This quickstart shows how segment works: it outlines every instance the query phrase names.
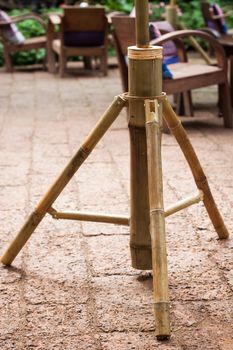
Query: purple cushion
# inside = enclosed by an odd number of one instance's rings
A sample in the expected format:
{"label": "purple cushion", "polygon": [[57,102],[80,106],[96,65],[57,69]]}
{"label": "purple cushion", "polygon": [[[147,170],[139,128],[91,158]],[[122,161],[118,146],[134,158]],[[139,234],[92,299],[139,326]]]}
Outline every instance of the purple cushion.
{"label": "purple cushion", "polygon": [[222,10],[218,4],[214,3],[212,6],[213,11],[215,15],[222,16],[218,21],[219,23],[221,33],[225,34],[227,33],[227,29],[228,29],[225,22]]}
{"label": "purple cushion", "polygon": [[104,42],[104,32],[102,31],[94,31],[82,32],[70,31],[66,31],[64,34],[64,42],[65,46],[75,46],[82,47],[99,46],[103,44]]}
{"label": "purple cushion", "polygon": [[207,24],[209,28],[216,29],[220,30],[221,33],[226,34],[228,29],[226,24],[225,21],[221,7],[217,4],[216,3],[211,5],[214,13],[216,16],[220,16],[222,17],[217,20],[218,22],[218,23],[219,28],[216,28],[214,21],[209,20]]}
{"label": "purple cushion", "polygon": [[[163,21],[164,22],[157,22],[159,23],[153,22],[155,23],[150,23],[150,28],[149,26],[150,32],[150,40],[152,40],[157,38],[162,35],[159,29],[159,28],[165,30],[172,33],[173,29],[167,22]],[[163,44],[162,43],[163,49],[164,60],[165,60],[171,57],[176,57],[178,62],[177,50],[175,45],[173,41],[168,41]]]}

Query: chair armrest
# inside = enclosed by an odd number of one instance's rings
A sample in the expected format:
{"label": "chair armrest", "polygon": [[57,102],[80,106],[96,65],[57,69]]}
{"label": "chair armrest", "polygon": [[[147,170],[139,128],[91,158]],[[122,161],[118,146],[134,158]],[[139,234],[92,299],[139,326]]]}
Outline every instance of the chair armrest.
{"label": "chair armrest", "polygon": [[224,50],[222,47],[214,37],[210,35],[203,31],[197,30],[179,30],[181,31],[176,31],[166,34],[165,34],[158,38],[152,41],[151,44],[156,45],[160,45],[167,41],[172,40],[176,41],[177,39],[179,40],[183,38],[192,36],[201,38],[208,42],[210,46],[214,49],[217,61],[219,67],[226,69],[227,67],[227,61]]}
{"label": "chair armrest", "polygon": [[[188,60],[187,54],[185,49],[185,45],[184,44],[180,38],[177,38],[173,40],[176,47],[177,53],[178,58],[179,56],[179,61],[182,62],[187,62]],[[150,45],[158,45],[157,40],[163,37],[165,34],[174,33],[174,31],[172,31],[160,30],[160,31],[162,35],[159,37],[150,41]],[[166,40],[167,43],[170,40]]]}
{"label": "chair armrest", "polygon": [[116,11],[112,11],[108,13],[107,12],[106,18],[107,16],[108,23],[111,24],[112,22],[112,17],[117,16],[121,16],[126,14],[124,12]]}
{"label": "chair armrest", "polygon": [[202,31],[212,36],[217,39],[218,39],[222,36],[221,35],[217,30],[211,28],[205,27],[203,28],[199,28],[196,30],[201,31]]}
{"label": "chair armrest", "polygon": [[56,26],[54,25],[60,25],[61,23],[61,16],[57,14],[50,14],[49,17],[49,21],[52,25]]}
{"label": "chair armrest", "polygon": [[10,17],[10,20],[5,22],[0,22],[0,26],[2,27],[7,25],[24,21],[29,19],[34,20],[40,23],[42,27],[46,30],[46,24],[42,17],[36,14],[28,13],[30,14],[27,14],[19,16]]}

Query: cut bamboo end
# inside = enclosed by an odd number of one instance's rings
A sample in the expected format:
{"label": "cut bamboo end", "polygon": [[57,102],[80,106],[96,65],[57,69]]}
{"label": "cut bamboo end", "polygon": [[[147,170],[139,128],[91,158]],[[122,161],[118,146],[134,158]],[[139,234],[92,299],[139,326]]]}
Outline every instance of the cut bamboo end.
{"label": "cut bamboo end", "polygon": [[9,266],[18,254],[32,234],[40,222],[42,220],[43,216],[38,216],[36,212],[33,212],[29,217],[22,228],[21,229],[18,234],[8,248],[4,254],[1,258],[1,261],[4,265]]}
{"label": "cut bamboo end", "polygon": [[151,246],[143,246],[137,245],[139,246],[134,246],[130,245],[131,259],[131,263],[133,268],[141,270],[152,270],[152,255]]}
{"label": "cut bamboo end", "polygon": [[145,60],[162,59],[163,57],[163,48],[160,46],[151,46],[144,48],[139,47],[135,46],[132,46],[128,47],[128,57],[129,59],[140,60]]}
{"label": "cut bamboo end", "polygon": [[228,239],[229,237],[229,232],[224,223],[220,226],[215,226],[215,229],[217,233],[220,240],[224,239]]}
{"label": "cut bamboo end", "polygon": [[162,301],[160,302],[155,302],[154,305],[154,309],[156,324],[156,331],[155,329],[157,339],[160,340],[166,340],[170,338],[171,332],[170,328],[169,303],[166,301]]}

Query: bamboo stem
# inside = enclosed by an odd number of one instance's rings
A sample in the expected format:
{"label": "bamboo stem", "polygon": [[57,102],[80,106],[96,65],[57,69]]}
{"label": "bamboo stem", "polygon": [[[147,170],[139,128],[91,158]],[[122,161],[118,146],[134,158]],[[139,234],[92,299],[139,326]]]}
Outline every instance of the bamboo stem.
{"label": "bamboo stem", "polygon": [[136,43],[137,47],[142,47],[140,48],[148,47],[149,45],[149,30],[148,25],[149,19],[148,0],[137,0],[135,1],[136,19]]}
{"label": "bamboo stem", "polygon": [[[133,46],[128,48],[129,66],[129,120],[130,142],[130,160],[131,178],[130,183],[131,189],[130,204],[130,244],[132,267],[142,270],[147,270],[152,268],[151,246],[151,240],[149,227],[150,223],[149,209],[148,178],[144,175],[148,173],[147,164],[147,150],[145,124],[145,119],[144,96],[156,96],[161,94],[162,88],[162,48],[155,46],[143,49]],[[135,98],[130,99],[131,95]]]}
{"label": "bamboo stem", "polygon": [[172,6],[176,6],[176,0],[170,0],[170,5]]}
{"label": "bamboo stem", "polygon": [[34,212],[29,217],[26,222],[1,258],[1,262],[6,265],[10,265],[30,237],[53,203],[84,161],[88,156],[116,118],[127,102],[120,96],[117,96],[99,121],[94,129],[90,133],[77,152],[57,179],[39,203]]}
{"label": "bamboo stem", "polygon": [[87,212],[67,212],[69,211],[61,212],[57,211],[53,209],[49,211],[49,215],[50,213],[53,218],[57,219],[76,220],[85,221],[98,222],[115,224],[127,226],[129,226],[129,217],[125,216],[120,216],[108,214],[91,213]]}
{"label": "bamboo stem", "polygon": [[204,197],[203,201],[209,216],[218,235],[220,239],[225,239],[229,237],[229,233],[225,225],[221,215],[217,207],[213,197],[206,177],[192,145],[179,119],[173,110],[170,104],[166,98],[163,102],[163,114],[169,128],[175,137],[188,163],[194,177],[197,187],[204,193]]}
{"label": "bamboo stem", "polygon": [[[156,325],[156,335],[159,340],[167,339],[170,335],[169,304],[168,297],[168,282],[167,257],[165,231],[165,220],[163,200],[162,160],[161,157],[161,142],[162,112],[157,100],[152,103],[156,106],[152,106],[150,100],[145,100],[146,122],[147,147],[148,169],[149,196],[150,210],[150,228],[152,248],[153,281],[154,297],[154,306]],[[153,111],[150,110],[155,107]]]}

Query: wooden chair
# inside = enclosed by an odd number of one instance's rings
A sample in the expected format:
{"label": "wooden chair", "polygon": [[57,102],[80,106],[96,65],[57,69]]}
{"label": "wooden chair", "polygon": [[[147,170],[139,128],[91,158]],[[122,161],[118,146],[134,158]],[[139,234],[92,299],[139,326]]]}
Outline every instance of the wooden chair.
{"label": "wooden chair", "polygon": [[[160,45],[172,39],[175,43],[177,48],[180,61],[181,62],[169,65],[169,68],[173,75],[173,79],[163,79],[163,89],[168,95],[188,91],[199,88],[212,85],[218,85],[219,90],[219,94],[221,98],[220,108],[224,119],[224,126],[232,129],[233,125],[232,111],[231,109],[229,89],[227,78],[227,61],[224,51],[219,43],[210,35],[201,31],[191,30],[183,30],[165,34],[160,37],[152,41],[150,45]],[[123,89],[124,91],[128,91],[128,69],[126,59],[128,46],[135,45],[136,40],[135,35],[135,18],[117,16],[112,18],[112,20],[114,31],[114,37],[119,65]],[[214,50],[216,55],[216,65],[199,64],[189,63],[181,39],[191,36],[200,37],[209,43]]]}
{"label": "wooden chair", "polygon": [[4,36],[4,29],[8,25],[13,23],[17,23],[25,20],[30,19],[34,20],[40,23],[42,27],[46,30],[46,25],[42,18],[38,15],[34,14],[26,14],[26,15],[11,17],[9,22],[0,22],[0,38],[2,42],[3,46],[3,52],[5,64],[6,71],[8,72],[12,72],[13,70],[13,66],[11,56],[13,53],[27,51],[35,49],[45,48],[46,50],[47,42],[46,36],[35,37],[26,39],[25,39],[24,43],[19,45],[15,45],[6,40]]}
{"label": "wooden chair", "polygon": [[[205,24],[206,28],[202,29],[206,32],[210,34],[216,38],[216,39],[222,46],[223,47],[227,57],[229,60],[230,81],[231,93],[231,102],[233,107],[233,31],[232,29],[227,31],[227,33],[221,33],[221,24],[219,20],[218,16],[214,15],[211,5],[208,1],[202,1],[201,4],[201,10]],[[226,17],[231,14],[232,16],[232,11],[223,15]],[[211,28],[210,26],[211,23]]]}
{"label": "wooden chair", "polygon": [[[107,74],[107,57],[108,41],[107,32],[108,26],[107,19],[105,15],[105,9],[100,7],[86,7],[84,8],[72,6],[64,6],[64,15],[60,16],[56,15],[51,15],[49,18],[48,31],[48,58],[49,70],[52,74],[56,72],[56,63],[55,54],[57,54],[59,58],[59,73],[62,78],[64,76],[67,59],[72,56],[95,57],[99,57],[100,61],[100,69],[105,77]],[[54,35],[56,34],[54,29],[56,25],[60,26],[58,40]]]}
{"label": "wooden chair", "polygon": [[[205,24],[206,27],[209,28],[216,30],[219,34],[221,36],[228,35],[228,34],[232,35],[233,33],[232,28],[231,30],[227,30],[227,33],[223,33],[222,30],[222,26],[221,22],[220,15],[215,15],[211,4],[207,1],[201,1],[200,7],[201,5],[201,10]],[[233,15],[233,11],[228,11],[230,12],[224,13],[222,14],[221,18],[223,19],[231,15],[232,16]]]}

